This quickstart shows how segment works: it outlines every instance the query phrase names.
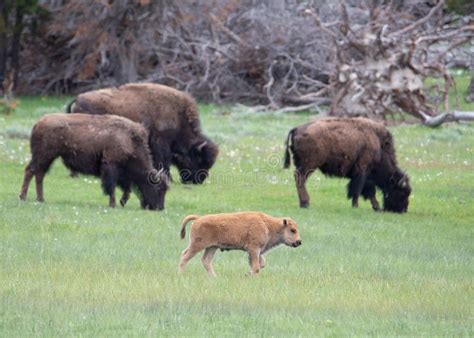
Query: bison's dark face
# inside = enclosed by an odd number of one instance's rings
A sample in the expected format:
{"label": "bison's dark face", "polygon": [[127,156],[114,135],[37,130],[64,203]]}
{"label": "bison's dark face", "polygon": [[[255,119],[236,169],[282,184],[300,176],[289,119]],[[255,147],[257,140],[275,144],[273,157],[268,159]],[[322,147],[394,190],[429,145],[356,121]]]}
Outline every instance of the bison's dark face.
{"label": "bison's dark face", "polygon": [[204,139],[196,143],[188,150],[175,153],[173,159],[174,164],[178,167],[182,183],[202,184],[209,175],[209,170],[215,162],[218,152],[218,146],[208,139]]}
{"label": "bison's dark face", "polygon": [[397,173],[391,177],[389,186],[387,188],[383,193],[384,197],[384,210],[392,212],[404,213],[407,212],[409,201],[409,196],[411,192],[411,188],[409,184],[408,176],[405,173],[401,172]]}
{"label": "bison's dark face", "polygon": [[147,174],[147,182],[140,187],[141,193],[141,204],[142,208],[146,209],[155,210],[160,210],[164,209],[165,201],[165,195],[168,189],[168,182],[169,178],[167,174],[162,170],[158,171],[154,169]]}

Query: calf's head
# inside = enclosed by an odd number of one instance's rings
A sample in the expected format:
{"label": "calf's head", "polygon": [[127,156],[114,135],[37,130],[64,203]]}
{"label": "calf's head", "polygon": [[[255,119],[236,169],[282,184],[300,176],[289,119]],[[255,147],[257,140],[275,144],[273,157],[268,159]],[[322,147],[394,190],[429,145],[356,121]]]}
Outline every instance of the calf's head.
{"label": "calf's head", "polygon": [[142,208],[146,209],[155,210],[160,210],[164,209],[165,199],[165,195],[167,191],[169,186],[168,182],[169,178],[163,169],[159,171],[154,169],[147,173],[147,182],[140,187],[141,195],[141,204]]}
{"label": "calf's head", "polygon": [[298,228],[296,222],[289,218],[285,218],[283,219],[282,230],[282,239],[285,245],[293,247],[297,247],[301,245],[302,243],[298,230]]}
{"label": "calf's head", "polygon": [[407,175],[401,171],[397,171],[390,179],[390,183],[383,192],[384,200],[384,210],[392,212],[403,213],[407,212],[409,201],[409,196],[411,192],[411,188],[409,184],[409,179]]}
{"label": "calf's head", "polygon": [[210,140],[205,137],[201,137],[188,149],[182,149],[175,152],[173,159],[174,164],[178,167],[182,183],[202,184],[208,176],[209,174],[208,170],[212,167],[215,162],[218,152],[218,146]]}

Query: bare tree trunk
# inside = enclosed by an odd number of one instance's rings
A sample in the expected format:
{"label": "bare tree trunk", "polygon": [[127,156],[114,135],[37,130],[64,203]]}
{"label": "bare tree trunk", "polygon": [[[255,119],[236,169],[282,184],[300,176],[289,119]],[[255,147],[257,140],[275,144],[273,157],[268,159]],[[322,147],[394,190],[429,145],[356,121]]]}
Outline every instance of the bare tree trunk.
{"label": "bare tree trunk", "polygon": [[5,77],[5,74],[7,63],[8,38],[7,37],[7,27],[8,23],[7,6],[6,1],[2,1],[0,4],[0,85]]}
{"label": "bare tree trunk", "polygon": [[468,102],[474,102],[474,55],[472,56],[471,57],[471,79],[466,98],[467,103]]}
{"label": "bare tree trunk", "polygon": [[121,83],[125,83],[134,82],[137,80],[138,76],[137,72],[138,58],[137,51],[133,48],[135,47],[133,43],[128,41],[125,41],[120,48],[120,54],[119,58],[120,62],[120,79]]}
{"label": "bare tree trunk", "polygon": [[471,72],[471,80],[470,85],[468,91],[467,101],[470,102],[474,102],[474,70],[472,71]]}
{"label": "bare tree trunk", "polygon": [[15,89],[19,78],[20,58],[21,36],[24,27],[23,23],[24,13],[24,9],[20,6],[16,5],[16,10],[15,23],[14,25],[12,41],[10,56],[11,56],[11,70],[14,74],[13,79],[13,86]]}

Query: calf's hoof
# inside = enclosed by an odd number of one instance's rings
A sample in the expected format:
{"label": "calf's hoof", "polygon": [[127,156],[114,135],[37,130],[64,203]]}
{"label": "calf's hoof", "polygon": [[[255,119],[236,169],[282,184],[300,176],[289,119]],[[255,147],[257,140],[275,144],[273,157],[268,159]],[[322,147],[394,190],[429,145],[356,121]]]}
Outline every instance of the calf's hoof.
{"label": "calf's hoof", "polygon": [[128,200],[122,199],[120,199],[120,205],[123,207],[126,205],[127,201]]}
{"label": "calf's hoof", "polygon": [[21,195],[20,193],[19,198],[21,201],[25,201],[26,200],[26,196],[22,194]]}
{"label": "calf's hoof", "polygon": [[43,203],[44,202],[44,198],[37,198],[37,202]]}

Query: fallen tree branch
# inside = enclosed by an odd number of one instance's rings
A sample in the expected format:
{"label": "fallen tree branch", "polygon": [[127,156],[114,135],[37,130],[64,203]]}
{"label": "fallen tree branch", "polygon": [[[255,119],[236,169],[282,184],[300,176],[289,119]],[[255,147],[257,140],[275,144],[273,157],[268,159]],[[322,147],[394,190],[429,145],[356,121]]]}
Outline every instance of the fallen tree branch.
{"label": "fallen tree branch", "polygon": [[435,128],[440,126],[444,123],[449,122],[474,121],[474,112],[464,112],[456,111],[448,113],[448,112],[434,116],[430,116],[420,111],[420,113],[423,117],[423,124],[429,127]]}

